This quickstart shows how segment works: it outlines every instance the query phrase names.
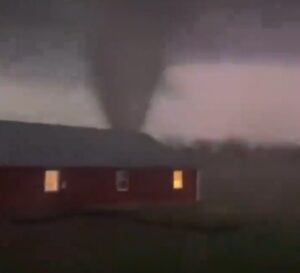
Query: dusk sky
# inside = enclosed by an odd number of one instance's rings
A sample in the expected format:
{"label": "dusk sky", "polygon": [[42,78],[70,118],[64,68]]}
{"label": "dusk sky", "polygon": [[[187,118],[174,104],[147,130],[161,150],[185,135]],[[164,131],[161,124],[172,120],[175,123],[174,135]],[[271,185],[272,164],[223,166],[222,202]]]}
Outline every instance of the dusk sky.
{"label": "dusk sky", "polygon": [[[300,112],[300,62],[300,28],[299,13],[296,8],[271,10],[267,15],[262,14],[258,8],[244,9],[235,12],[230,8],[215,8],[199,9],[199,14],[193,22],[179,28],[169,39],[166,68],[156,89],[166,92],[156,92],[149,110],[144,130],[158,137],[177,135],[189,140],[200,138],[222,139],[232,137],[236,137],[254,141],[284,141],[300,143],[300,127],[298,119]],[[74,24],[74,16],[66,16],[61,8],[60,20],[51,20],[38,24],[8,16],[0,22],[0,118],[4,120],[16,120],[84,126],[101,128],[109,126],[104,113],[95,98],[83,47],[83,30],[79,24]],[[71,13],[80,14],[80,7],[73,6]]]}

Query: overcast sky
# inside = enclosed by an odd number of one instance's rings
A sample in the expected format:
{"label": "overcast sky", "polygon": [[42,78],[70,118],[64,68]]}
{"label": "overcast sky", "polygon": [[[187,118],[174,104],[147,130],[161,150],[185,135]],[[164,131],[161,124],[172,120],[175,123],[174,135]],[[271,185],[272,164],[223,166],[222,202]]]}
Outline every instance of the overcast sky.
{"label": "overcast sky", "polygon": [[[229,8],[215,9],[202,11],[192,25],[180,28],[169,40],[166,69],[157,88],[168,92],[157,92],[153,100],[144,129],[158,137],[177,135],[189,140],[201,137],[219,139],[231,137],[239,137],[250,140],[300,142],[300,127],[298,119],[300,112],[300,61],[300,20],[294,8],[288,13],[280,8],[271,13],[273,19],[265,19],[258,9],[246,9],[235,12]],[[85,126],[102,128],[108,126],[105,116],[94,96],[82,44],[83,30],[66,16],[62,16],[61,24],[55,23],[35,24],[31,22],[26,23],[8,19],[1,21],[0,44],[0,118],[4,120],[16,120]],[[267,24],[276,20],[277,24]]]}

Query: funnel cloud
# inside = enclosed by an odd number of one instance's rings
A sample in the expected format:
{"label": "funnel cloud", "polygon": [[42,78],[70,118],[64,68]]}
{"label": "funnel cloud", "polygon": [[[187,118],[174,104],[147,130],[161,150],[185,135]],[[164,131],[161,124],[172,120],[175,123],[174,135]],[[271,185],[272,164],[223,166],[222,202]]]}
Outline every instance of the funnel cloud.
{"label": "funnel cloud", "polygon": [[94,7],[95,13],[89,25],[87,39],[88,62],[90,62],[91,75],[95,90],[98,95],[112,127],[133,130],[141,130],[154,93],[159,82],[166,64],[166,42],[175,25],[174,22],[178,22],[184,18],[183,7],[185,12],[188,12],[192,2],[187,5],[180,1],[142,1],[134,0],[129,3],[122,1],[103,1]]}

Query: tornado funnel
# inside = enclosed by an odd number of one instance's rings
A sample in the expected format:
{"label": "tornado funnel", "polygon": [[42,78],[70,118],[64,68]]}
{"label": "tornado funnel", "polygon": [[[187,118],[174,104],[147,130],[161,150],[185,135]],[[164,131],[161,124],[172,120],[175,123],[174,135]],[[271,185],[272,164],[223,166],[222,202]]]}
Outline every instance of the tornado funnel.
{"label": "tornado funnel", "polygon": [[166,21],[163,14],[160,9],[153,4],[143,4],[136,1],[127,2],[126,4],[114,1],[104,1],[97,6],[97,10],[94,17],[92,29],[88,34],[88,44],[89,58],[93,82],[95,89],[112,127],[120,129],[138,130],[142,127],[153,93],[161,75],[164,65],[164,58],[166,26]]}
{"label": "tornado funnel", "polygon": [[92,78],[96,92],[112,126],[119,129],[140,130],[144,122],[151,99],[162,74],[165,62],[165,48],[168,32],[172,30],[173,21],[176,21],[181,1],[140,1],[136,0],[130,1],[110,1],[101,1],[94,9],[95,11],[88,33],[88,56],[90,63]]}

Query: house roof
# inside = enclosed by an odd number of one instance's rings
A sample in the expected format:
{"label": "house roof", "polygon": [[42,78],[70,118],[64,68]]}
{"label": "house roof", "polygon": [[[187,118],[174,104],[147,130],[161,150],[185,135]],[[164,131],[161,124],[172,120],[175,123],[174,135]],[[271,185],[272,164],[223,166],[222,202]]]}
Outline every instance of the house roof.
{"label": "house roof", "polygon": [[37,124],[17,122],[0,121],[0,166],[44,166],[51,167],[99,166],[114,167],[137,167],[172,166],[176,165],[176,159],[172,150],[143,133],[119,131],[108,129],[95,129],[53,125]]}

